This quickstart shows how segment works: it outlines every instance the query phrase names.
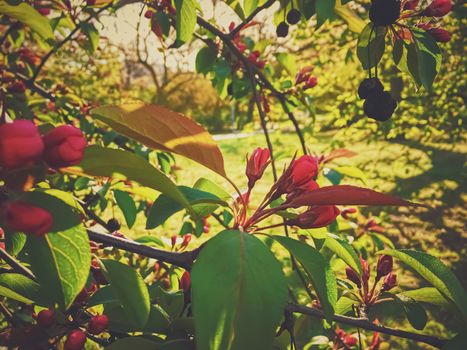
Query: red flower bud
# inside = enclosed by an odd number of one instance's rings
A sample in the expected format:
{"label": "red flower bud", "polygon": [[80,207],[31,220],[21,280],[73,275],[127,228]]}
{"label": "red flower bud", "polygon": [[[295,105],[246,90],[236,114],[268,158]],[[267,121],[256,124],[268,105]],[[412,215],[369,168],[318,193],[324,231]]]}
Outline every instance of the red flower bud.
{"label": "red flower bud", "polygon": [[310,66],[302,68],[296,75],[295,80],[295,85],[298,85],[302,83],[307,81],[309,79],[310,75],[309,73],[313,70],[314,67]]}
{"label": "red flower bud", "polygon": [[187,247],[187,246],[191,240],[192,236],[191,234],[185,234],[183,237],[183,242],[182,240],[181,247],[183,248]]}
{"label": "red flower bud", "polygon": [[403,9],[406,10],[414,10],[418,5],[419,4],[419,0],[408,0],[404,5]]}
{"label": "red flower bud", "polygon": [[348,334],[346,334],[343,340],[344,344],[351,347],[351,346],[355,346],[357,344],[358,340],[355,336]]}
{"label": "red flower bud", "polygon": [[383,284],[381,290],[382,291],[388,291],[393,288],[397,285],[397,275],[391,272],[384,278]]}
{"label": "red flower bud", "polygon": [[37,236],[41,236],[51,231],[53,223],[53,218],[50,212],[44,209],[25,202],[17,202],[13,202],[8,205],[6,216],[6,225],[11,231],[22,232]]}
{"label": "red flower bud", "polygon": [[368,288],[368,283],[370,276],[370,267],[367,261],[363,259],[360,256],[360,261],[362,269],[362,280],[365,290],[369,289]]}
{"label": "red flower bud", "polygon": [[21,94],[19,93],[24,93],[26,89],[26,87],[23,81],[17,81],[12,83],[7,87],[7,91],[11,93],[16,93]]}
{"label": "red flower bud", "polygon": [[248,186],[250,189],[254,186],[255,182],[261,178],[266,168],[270,162],[270,151],[266,148],[256,148],[251,155],[247,161],[246,170],[246,175],[248,178]]}
{"label": "red flower bud", "polygon": [[107,328],[109,323],[109,319],[107,315],[98,315],[93,317],[92,317],[90,321],[89,320],[88,329],[89,333],[96,335],[100,334],[101,333]]}
{"label": "red flower bud", "polygon": [[70,166],[79,164],[82,160],[87,143],[81,130],[71,125],[63,125],[52,130],[43,137],[45,147],[44,158],[51,167],[58,168]]}
{"label": "red flower bud", "polygon": [[290,166],[285,172],[279,181],[278,190],[279,193],[290,193],[304,186],[309,185],[309,181],[315,179],[317,175],[318,171],[318,160],[315,156],[305,155],[297,159],[292,162]]}
{"label": "red flower bud", "polygon": [[393,267],[393,260],[391,256],[387,255],[382,255],[378,257],[377,268],[377,273],[376,280],[378,280],[382,277],[386,276],[387,275],[392,271]]}
{"label": "red flower bud", "polygon": [[235,28],[236,27],[234,22],[232,21],[229,25],[229,31],[233,31]]}
{"label": "red flower bud", "polygon": [[359,289],[361,288],[361,282],[360,277],[352,268],[348,267],[347,266],[345,270],[347,279],[356,284]]}
{"label": "red flower bud", "polygon": [[86,342],[86,334],[82,331],[78,329],[74,330],[69,333],[64,345],[64,350],[79,350],[83,349]]}
{"label": "red flower bud", "polygon": [[144,15],[144,17],[148,19],[152,18],[153,14],[154,13],[150,10],[147,10]]}
{"label": "red flower bud", "polygon": [[440,42],[447,42],[451,40],[451,33],[444,29],[439,27],[437,28],[430,28],[426,30],[427,33],[431,35],[434,39],[435,41]]}
{"label": "red flower bud", "polygon": [[291,219],[286,221],[287,224],[297,226],[304,229],[316,228],[325,227],[332,223],[339,214],[340,212],[338,208],[332,205],[325,205],[321,206],[316,206],[312,207],[305,212],[299,215],[295,219]]}
{"label": "red flower bud", "polygon": [[181,289],[185,292],[188,292],[191,286],[191,280],[190,273],[187,271],[185,271],[182,276],[180,281],[180,285]]}
{"label": "red flower bud", "polygon": [[55,322],[56,320],[54,311],[50,309],[46,309],[39,312],[36,318],[37,323],[40,327],[44,328],[48,328],[52,326]]}
{"label": "red flower bud", "polygon": [[172,248],[175,247],[175,246],[177,242],[177,237],[178,239],[177,235],[173,235],[172,237],[171,235],[171,242]]}
{"label": "red flower bud", "polygon": [[306,82],[303,86],[303,90],[308,90],[306,89],[312,88],[316,86],[318,82],[317,79],[318,78],[314,76],[310,76]]}
{"label": "red flower bud", "polygon": [[449,13],[452,9],[453,5],[451,1],[452,0],[433,0],[429,6],[423,10],[420,14],[421,16],[436,17],[442,17]]}
{"label": "red flower bud", "polygon": [[342,210],[341,215],[344,219],[348,220],[349,219],[349,215],[352,214],[356,213],[358,211],[354,208],[344,208],[346,209]]}
{"label": "red flower bud", "polygon": [[28,120],[17,120],[11,123],[0,125],[0,167],[7,169],[13,169],[27,166],[35,162],[42,155],[44,148],[43,142],[36,126],[34,123]]}

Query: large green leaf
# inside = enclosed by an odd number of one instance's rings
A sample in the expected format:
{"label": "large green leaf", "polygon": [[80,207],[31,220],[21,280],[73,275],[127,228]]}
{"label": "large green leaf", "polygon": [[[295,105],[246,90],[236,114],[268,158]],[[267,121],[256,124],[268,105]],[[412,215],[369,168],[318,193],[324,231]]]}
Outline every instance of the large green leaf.
{"label": "large green leaf", "polygon": [[356,33],[361,33],[365,26],[365,22],[359,17],[355,11],[351,9],[347,6],[342,5],[342,0],[336,0],[336,5],[334,9],[335,13],[344,20],[347,24],[350,30]]}
{"label": "large green leaf", "polygon": [[92,176],[111,177],[134,181],[159,191],[165,194],[188,209],[192,210],[188,201],[179,190],[175,184],[163,173],[151,165],[143,158],[135,154],[122,150],[106,148],[98,146],[91,146],[86,148],[85,155],[79,166],[65,169],[69,173]]}
{"label": "large green leaf", "polygon": [[435,288],[431,287],[425,287],[417,289],[404,291],[398,294],[403,295],[411,298],[419,302],[440,306],[448,307],[451,305],[447,299]]}
{"label": "large green leaf", "polygon": [[12,299],[16,300],[23,303],[29,304],[34,302],[38,302],[40,298],[40,286],[35,282],[29,278],[23,275],[14,273],[4,273],[0,275],[0,295]]}
{"label": "large green leaf", "polygon": [[418,62],[418,69],[421,83],[425,88],[426,90],[430,90],[437,74],[440,70],[442,57],[441,52],[435,40],[430,34],[423,30],[415,28],[412,28],[412,34],[414,38],[416,51]]}
{"label": "large green leaf", "polygon": [[302,266],[307,273],[318,296],[320,302],[328,320],[331,320],[334,313],[334,308],[337,301],[337,285],[335,277],[331,269],[329,264],[319,252],[318,250],[306,244],[288,237],[282,236],[270,236],[286,248],[297,260]]}
{"label": "large green leaf", "polygon": [[467,294],[458,280],[451,270],[435,257],[419,251],[404,249],[399,250],[384,250],[377,253],[380,254],[390,255],[400,260],[412,268],[436,288],[442,295],[455,304],[463,316],[465,321],[467,321]]}
{"label": "large green leaf", "polygon": [[361,274],[361,266],[358,255],[356,253],[354,248],[345,240],[337,236],[329,234],[326,238],[324,243],[324,247],[325,247],[333,252],[340,258],[357,273]]}
{"label": "large green leaf", "polygon": [[50,303],[57,303],[63,311],[68,308],[83,288],[87,280],[90,268],[91,260],[91,256],[88,237],[84,226],[80,224],[61,232],[50,233],[42,237],[28,236],[26,247],[32,270],[36,276],[41,288],[43,294],[47,295]]}
{"label": "large green leaf", "polygon": [[232,230],[222,232],[207,242],[201,251],[192,269],[192,298],[198,349],[216,350],[241,350],[245,349],[266,350],[271,349],[276,329],[280,322],[287,300],[287,286],[281,266],[267,247],[256,237],[248,233]]}
{"label": "large green leaf", "polygon": [[334,9],[336,4],[336,0],[316,0],[315,3],[315,8],[317,16],[317,26],[319,27],[326,22],[326,20],[330,19],[334,13]]}
{"label": "large green leaf", "polygon": [[196,0],[175,0],[175,4],[177,17],[176,26],[177,37],[177,41],[184,43],[190,41],[192,37],[195,27],[197,19],[196,11],[197,5]]}
{"label": "large green leaf", "polygon": [[423,330],[427,322],[427,315],[425,310],[422,305],[415,300],[411,298],[401,294],[395,296],[396,300],[398,300],[402,305],[407,318],[409,322],[415,329],[419,330]]}
{"label": "large green leaf", "polygon": [[247,16],[249,15],[257,8],[258,4],[258,0],[244,0],[243,3],[243,5],[244,11]]}
{"label": "large green leaf", "polygon": [[31,6],[25,2],[23,2],[16,6],[10,5],[5,0],[0,0],[0,14],[2,14],[15,19],[23,23],[37,33],[43,38],[47,40],[54,40],[54,35],[51,27],[49,22],[47,18],[43,16]]}
{"label": "large green leaf", "polygon": [[385,38],[387,30],[387,27],[374,26],[372,22],[368,23],[360,34],[357,45],[357,56],[362,65],[364,69],[368,69],[374,67],[378,64],[382,57],[384,53],[385,47]]}
{"label": "large green leaf", "polygon": [[121,303],[128,320],[140,329],[142,329],[146,324],[149,318],[151,308],[149,294],[148,290],[140,274],[134,269],[129,266],[114,260],[109,260],[107,259],[102,261],[105,267],[105,272],[113,291]]}
{"label": "large green leaf", "polygon": [[207,74],[212,68],[217,56],[217,52],[216,49],[211,46],[206,46],[201,49],[198,53],[196,57],[195,66],[196,66],[196,70],[198,73]]}
{"label": "large green leaf", "polygon": [[[227,204],[213,194],[193,188],[182,186],[178,186],[179,189],[188,200],[197,214],[203,217],[208,215],[213,211],[221,204],[225,205]],[[178,203],[174,201],[166,195],[162,194],[156,200],[152,206],[148,216],[146,228],[148,229],[152,229],[164,223],[170,216],[183,209],[183,207]]]}
{"label": "large green leaf", "polygon": [[138,211],[135,203],[131,196],[126,192],[118,190],[113,190],[114,194],[117,204],[122,211],[124,215],[127,225],[130,229],[134,225]]}

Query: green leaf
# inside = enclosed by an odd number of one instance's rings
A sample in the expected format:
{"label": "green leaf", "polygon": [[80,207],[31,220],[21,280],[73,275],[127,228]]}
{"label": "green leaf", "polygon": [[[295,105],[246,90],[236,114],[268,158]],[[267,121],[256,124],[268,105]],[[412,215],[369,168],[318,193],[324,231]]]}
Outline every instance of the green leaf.
{"label": "green leaf", "polygon": [[284,67],[291,77],[295,77],[295,76],[297,72],[297,65],[295,57],[295,55],[293,55],[285,53],[281,53],[277,54],[277,59],[282,66]]}
{"label": "green leaf", "polygon": [[113,304],[118,303],[119,299],[116,297],[115,293],[110,285],[107,285],[100,288],[94,293],[92,295],[88,301],[86,305],[88,307],[92,307],[97,305],[108,304]]}
{"label": "green leaf", "polygon": [[130,229],[134,225],[138,211],[135,203],[130,195],[126,192],[118,190],[113,191],[117,204],[122,211],[124,215],[127,225]]}
{"label": "green leaf", "polygon": [[5,236],[5,247],[8,253],[12,255],[17,255],[23,248],[26,242],[26,238],[27,238],[25,234],[17,232],[10,232],[6,231],[4,232]]}
{"label": "green leaf", "polygon": [[318,28],[326,22],[326,20],[330,19],[334,13],[334,9],[336,4],[336,0],[316,0],[315,3],[315,8],[317,16],[317,26]]}
{"label": "green leaf", "polygon": [[149,317],[151,308],[149,294],[148,290],[140,274],[135,270],[129,266],[114,260],[106,259],[102,261],[105,267],[105,273],[115,294],[121,302],[124,311],[130,322],[141,329],[146,325]]}
{"label": "green leaf", "polygon": [[188,201],[179,190],[175,184],[162,172],[151,165],[143,158],[133,153],[121,150],[107,148],[96,146],[90,146],[86,148],[84,158],[78,167],[67,168],[67,172],[82,175],[118,178],[125,180],[135,181],[142,185],[158,190],[182,205],[192,212],[192,209]]}
{"label": "green leaf", "polygon": [[193,266],[192,273],[192,292],[193,308],[197,338],[197,345],[199,349],[221,350],[240,350],[244,349],[271,350],[276,328],[280,323],[287,300],[287,285],[281,266],[267,247],[255,236],[247,233],[233,230],[228,230],[220,233],[206,243]]}
{"label": "green leaf", "polygon": [[[188,200],[197,214],[200,216],[207,216],[219,206],[219,204],[226,204],[216,196],[210,193],[196,189],[184,186],[178,186],[179,190]],[[165,195],[161,194],[156,200],[152,206],[148,216],[146,227],[148,229],[152,229],[164,223],[170,216],[183,209],[181,205]],[[202,204],[204,203],[208,203],[208,205]]]}
{"label": "green leaf", "polygon": [[194,0],[175,0],[176,14],[177,22],[176,20],[177,42],[185,43],[191,40],[195,27],[197,19],[196,10],[197,6],[197,2]]}
{"label": "green leaf", "polygon": [[360,34],[357,45],[357,56],[363,67],[366,70],[376,66],[380,61],[384,53],[385,47],[385,38],[387,31],[387,27],[373,26],[372,22],[368,23]]}
{"label": "green leaf", "polygon": [[343,175],[361,180],[365,185],[366,183],[366,177],[364,172],[358,168],[354,166],[335,166],[332,168]]}
{"label": "green leaf", "polygon": [[62,310],[66,310],[69,307],[85,285],[88,277],[91,263],[91,256],[88,238],[85,227],[81,224],[61,232],[51,233],[41,237],[28,236],[25,250],[27,251],[31,266],[31,270],[34,272],[41,287],[42,293],[49,296],[48,300],[52,303],[57,303]]}
{"label": "green leaf", "polygon": [[43,16],[31,6],[24,2],[23,2],[16,6],[9,5],[6,1],[0,0],[0,14],[2,14],[15,19],[23,23],[37,33],[46,40],[54,40],[54,35],[51,27],[49,22],[47,18]]}
{"label": "green leaf", "polygon": [[244,20],[246,16],[240,3],[240,0],[225,0],[225,3],[231,7],[240,18],[242,20]]}
{"label": "green leaf", "polygon": [[427,315],[425,309],[415,300],[409,297],[402,295],[395,295],[396,299],[401,303],[406,314],[407,318],[409,322],[414,328],[418,330],[422,330],[425,328],[427,321]]}
{"label": "green leaf", "polygon": [[86,22],[82,22],[80,25],[81,26],[81,30],[86,36],[88,40],[87,41],[85,47],[88,51],[91,55],[92,54],[98,49],[100,35],[95,26],[91,24]]}
{"label": "green leaf", "polygon": [[0,295],[12,299],[16,300],[23,303],[30,304],[34,302],[38,302],[40,298],[40,287],[37,283],[25,276],[20,274],[12,273],[4,273],[0,275]]}
{"label": "green leaf", "polygon": [[426,253],[413,250],[403,249],[399,250],[384,250],[376,253],[379,254],[383,254],[390,255],[400,260],[411,267],[438,290],[442,295],[455,304],[463,316],[465,321],[467,321],[467,295],[459,281],[449,268],[436,258]]}
{"label": "green leaf", "polygon": [[154,299],[156,303],[162,307],[165,312],[173,319],[177,319],[183,310],[184,306],[184,295],[183,291],[177,290],[179,291],[167,291],[161,288],[160,285],[154,284],[149,288],[154,287],[153,292],[155,295]]}
{"label": "green leaf", "polygon": [[435,288],[431,287],[424,287],[419,289],[404,291],[398,294],[404,296],[409,297],[417,301],[434,305],[439,306],[449,307],[451,305],[447,299]]}
{"label": "green leaf", "polygon": [[440,70],[442,57],[441,52],[435,40],[430,34],[423,30],[415,28],[412,28],[412,32],[415,42],[416,53],[418,61],[418,69],[421,83],[428,92],[431,88],[436,76]]}
{"label": "green leaf", "polygon": [[196,57],[195,66],[196,64],[196,71],[199,73],[206,74],[212,69],[213,65],[215,62],[217,57],[217,53],[215,48],[211,46],[206,46],[201,49],[198,53]]}
{"label": "green leaf", "polygon": [[192,342],[188,340],[181,339],[167,340],[169,341],[158,340],[141,336],[132,336],[128,337],[119,339],[111,344],[104,349],[109,350],[126,350],[130,349],[145,350],[193,350],[194,348]]}
{"label": "green leaf", "polygon": [[347,24],[350,30],[356,33],[361,33],[365,26],[365,22],[361,19],[355,11],[351,9],[347,6],[343,6],[342,3],[345,3],[349,1],[344,1],[336,0],[336,6],[334,10],[336,14],[344,20]]}
{"label": "green leaf", "polygon": [[156,237],[147,235],[149,236],[141,236],[135,239],[136,242],[148,245],[155,245],[161,247],[165,247],[165,246],[164,242],[160,239]]}
{"label": "green leaf", "polygon": [[258,4],[258,0],[244,0],[243,3],[243,5],[244,11],[247,16],[249,15],[257,8]]}
{"label": "green leaf", "polygon": [[335,277],[331,269],[329,264],[319,252],[318,250],[306,244],[288,237],[272,235],[271,237],[285,247],[297,260],[302,266],[307,273],[317,294],[326,316],[327,320],[330,321],[334,313],[334,308],[337,301],[337,286]]}
{"label": "green leaf", "polygon": [[347,241],[335,235],[329,234],[324,243],[324,247],[330,250],[334,253],[356,272],[361,275],[362,270],[359,258],[354,249]]}

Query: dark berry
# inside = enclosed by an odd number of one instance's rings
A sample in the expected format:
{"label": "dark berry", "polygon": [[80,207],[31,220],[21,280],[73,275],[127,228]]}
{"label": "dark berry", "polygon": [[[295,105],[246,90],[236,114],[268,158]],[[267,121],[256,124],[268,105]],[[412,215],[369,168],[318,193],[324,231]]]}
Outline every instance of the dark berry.
{"label": "dark berry", "polygon": [[92,317],[90,321],[89,320],[88,329],[89,333],[96,335],[100,334],[101,333],[108,327],[109,319],[107,315],[99,315]]}
{"label": "dark berry", "polygon": [[285,37],[288,35],[289,27],[287,23],[285,22],[280,22],[276,29],[276,33],[278,37]]}
{"label": "dark berry", "polygon": [[117,219],[111,218],[113,219],[108,220],[107,224],[109,231],[114,232],[119,230],[121,226],[119,221]]}
{"label": "dark berry", "polygon": [[385,121],[389,119],[392,115],[397,106],[397,101],[393,98],[389,92],[384,91],[377,93],[373,94],[365,100],[363,107],[366,115],[370,118],[374,119],[378,121]]}
{"label": "dark berry", "polygon": [[298,9],[292,8],[287,14],[287,22],[292,25],[296,24],[300,21],[301,17],[301,13]]}
{"label": "dark berry", "polygon": [[375,93],[379,93],[383,92],[384,88],[381,82],[378,78],[374,77],[372,78],[367,78],[363,80],[359,86],[358,90],[358,94],[361,99],[365,99],[369,97],[371,95]]}
{"label": "dark berry", "polygon": [[233,95],[233,84],[229,84],[227,87],[227,91],[228,95]]}
{"label": "dark berry", "polygon": [[52,326],[55,322],[55,316],[54,311],[50,309],[46,309],[39,312],[36,319],[38,325],[43,328],[48,328]]}
{"label": "dark berry", "polygon": [[373,0],[369,11],[369,15],[370,19],[375,25],[380,26],[388,26],[396,22],[400,15],[400,8],[401,4],[400,0]]}

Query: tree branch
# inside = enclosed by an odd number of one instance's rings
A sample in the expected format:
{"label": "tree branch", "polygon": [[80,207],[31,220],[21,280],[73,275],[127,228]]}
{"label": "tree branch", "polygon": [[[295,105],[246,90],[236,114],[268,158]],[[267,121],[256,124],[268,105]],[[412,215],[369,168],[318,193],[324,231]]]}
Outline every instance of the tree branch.
{"label": "tree branch", "polygon": [[142,255],[146,257],[156,259],[185,269],[190,270],[194,260],[199,252],[199,248],[194,250],[181,253],[165,251],[123,238],[118,237],[108,234],[96,232],[97,231],[87,230],[89,238],[93,241],[110,245],[113,247],[134,253]]}
{"label": "tree branch", "polygon": [[230,38],[234,38],[237,33],[247,24],[260,12],[272,6],[276,1],[277,0],[268,0],[268,1],[264,3],[265,4],[259,6],[243,21],[229,33]]}
{"label": "tree branch", "polygon": [[[367,318],[359,318],[340,315],[335,315],[331,318],[336,322],[341,323],[356,327],[389,335],[398,336],[398,337],[412,340],[428,344],[437,348],[441,348],[446,344],[447,340],[428,335],[420,334],[402,330],[387,327],[370,322]],[[322,310],[295,304],[289,304],[286,309],[290,312],[304,314],[321,319],[325,319],[325,316]]]}

